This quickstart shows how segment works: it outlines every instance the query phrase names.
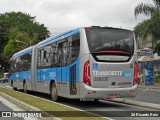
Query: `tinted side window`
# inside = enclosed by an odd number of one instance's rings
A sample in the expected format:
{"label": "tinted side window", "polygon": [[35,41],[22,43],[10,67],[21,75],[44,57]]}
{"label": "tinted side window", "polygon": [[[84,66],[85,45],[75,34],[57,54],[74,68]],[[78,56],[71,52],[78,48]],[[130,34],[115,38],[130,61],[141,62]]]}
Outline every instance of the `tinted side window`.
{"label": "tinted side window", "polygon": [[69,47],[70,54],[69,57],[69,64],[70,64],[74,63],[77,59],[79,55],[80,47],[80,38],[79,34],[77,34],[73,36],[72,39],[73,40],[70,40],[69,44],[68,48]]}
{"label": "tinted side window", "polygon": [[12,67],[14,70],[15,71],[25,71],[30,70],[31,66],[31,53],[30,53],[23,55],[15,59],[13,63],[12,62]]}
{"label": "tinted side window", "polygon": [[71,64],[75,62],[77,59],[79,55],[80,43],[80,38],[79,34],[73,36],[71,37],[60,40],[57,44],[56,42],[46,46],[43,48],[39,50],[38,51],[38,56],[37,67],[40,68],[63,67]]}
{"label": "tinted side window", "polygon": [[51,44],[50,44],[39,50],[38,51],[38,56],[37,67],[40,68],[44,68],[55,67],[57,63],[57,43],[53,43]]}
{"label": "tinted side window", "polygon": [[9,62],[11,67],[10,72],[11,73],[16,71],[15,68],[15,64],[16,60],[15,59],[11,59]]}
{"label": "tinted side window", "polygon": [[17,59],[16,57],[15,66],[15,71],[21,71],[21,60],[19,56]]}
{"label": "tinted side window", "polygon": [[45,50],[41,49],[39,51],[38,49],[38,54],[37,61],[38,59],[37,64],[38,69],[39,68],[42,68],[43,66],[43,59],[44,51]]}
{"label": "tinted side window", "polygon": [[21,63],[20,62],[21,68],[23,71],[24,71],[32,69],[31,68],[31,53],[29,53],[20,57],[20,61]]}
{"label": "tinted side window", "polygon": [[61,43],[60,41],[58,44],[57,60],[57,66],[60,67],[61,66],[62,67],[67,66],[67,61],[69,56],[68,45],[68,37],[67,39],[63,39]]}

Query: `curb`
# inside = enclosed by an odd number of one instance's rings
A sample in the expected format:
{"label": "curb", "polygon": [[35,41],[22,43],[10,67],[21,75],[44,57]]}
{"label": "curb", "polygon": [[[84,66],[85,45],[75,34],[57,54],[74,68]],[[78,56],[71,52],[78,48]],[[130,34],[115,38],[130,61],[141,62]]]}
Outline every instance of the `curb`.
{"label": "curb", "polygon": [[160,105],[158,104],[151,103],[145,102],[135,101],[131,100],[127,100],[119,98],[116,98],[112,100],[107,100],[113,102],[124,103],[125,104],[137,106],[147,108],[158,110],[160,110]]}
{"label": "curb", "polygon": [[[45,112],[44,112],[41,110],[37,108],[23,102],[8,95],[4,93],[0,92],[0,96],[1,96],[9,101],[13,103],[17,106],[27,111],[42,111],[42,114],[45,116],[50,116],[49,113]],[[42,120],[63,120],[61,118],[55,117],[40,117],[37,119]]]}

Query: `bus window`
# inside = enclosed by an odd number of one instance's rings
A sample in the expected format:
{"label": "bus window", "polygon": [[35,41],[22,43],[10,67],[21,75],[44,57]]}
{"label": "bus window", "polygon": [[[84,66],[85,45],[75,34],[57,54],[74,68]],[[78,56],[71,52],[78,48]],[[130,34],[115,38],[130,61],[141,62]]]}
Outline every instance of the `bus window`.
{"label": "bus window", "polygon": [[39,68],[43,68],[43,61],[44,51],[45,50],[41,49],[39,50],[38,51],[38,56],[37,67]]}
{"label": "bus window", "polygon": [[66,38],[66,41],[65,41],[58,43],[58,49],[57,56],[58,66],[60,67],[61,66],[62,67],[67,65],[67,60],[69,52],[68,51],[68,42]]}
{"label": "bus window", "polygon": [[32,69],[31,68],[31,53],[27,53],[29,54],[26,54],[20,57],[20,61],[21,69],[24,71]]}
{"label": "bus window", "polygon": [[68,49],[68,41],[64,42],[63,42],[62,55],[62,66],[66,66],[67,64],[68,52],[69,54],[67,47]]}
{"label": "bus window", "polygon": [[70,58],[69,56],[69,62],[67,63],[71,64],[74,63],[77,59],[79,55],[80,43],[80,38],[79,34],[75,35],[71,38],[73,39],[69,41],[69,45],[68,48],[69,46],[70,56],[69,54]]}
{"label": "bus window", "polygon": [[91,30],[86,30],[87,39],[90,52],[92,54],[96,61],[103,62],[108,61],[112,62],[125,61],[129,61],[134,52],[134,36],[132,32],[130,31],[123,30],[117,29],[89,29]]}

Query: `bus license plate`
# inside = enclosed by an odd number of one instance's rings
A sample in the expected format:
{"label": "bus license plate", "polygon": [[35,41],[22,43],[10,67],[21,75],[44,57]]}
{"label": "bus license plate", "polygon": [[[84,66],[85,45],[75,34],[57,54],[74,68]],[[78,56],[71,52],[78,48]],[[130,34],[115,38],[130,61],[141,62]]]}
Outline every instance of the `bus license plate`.
{"label": "bus license plate", "polygon": [[108,94],[107,97],[107,99],[113,99],[118,97],[120,95],[116,94]]}

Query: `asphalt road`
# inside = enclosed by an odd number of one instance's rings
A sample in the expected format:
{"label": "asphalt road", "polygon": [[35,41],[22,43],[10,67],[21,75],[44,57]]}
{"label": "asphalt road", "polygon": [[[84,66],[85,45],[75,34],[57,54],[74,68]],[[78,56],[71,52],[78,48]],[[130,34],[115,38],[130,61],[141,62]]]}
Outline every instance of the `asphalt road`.
{"label": "asphalt road", "polygon": [[[9,107],[7,106],[11,104],[7,102],[8,105],[5,104],[4,99],[0,97],[0,114],[3,114],[1,118],[0,116],[0,120],[24,120],[24,118],[17,117],[13,118],[15,117],[5,117],[6,114],[3,112],[13,112],[14,109],[15,109],[17,108],[13,108],[12,109]],[[12,105],[10,106],[12,107]],[[8,115],[10,115],[9,113]]]}
{"label": "asphalt road", "polygon": [[158,104],[160,104],[160,90],[152,89],[138,89],[138,93],[136,97],[134,98],[125,98],[128,99],[137,101],[146,102]]}
{"label": "asphalt road", "polygon": [[[137,95],[135,98],[124,98],[127,99],[138,101],[151,103],[160,104],[160,89],[156,90],[157,89],[144,89],[140,88],[139,90],[138,88]],[[9,86],[8,83],[0,83],[0,86],[7,87]]]}
{"label": "asphalt road", "polygon": [[[97,114],[101,116],[108,116],[105,114],[109,114],[107,113],[108,111],[111,119],[122,120],[155,120],[160,118],[152,117],[130,117],[129,115],[125,116],[126,113],[129,112],[131,116],[131,114],[136,112],[141,111],[147,112],[148,111],[152,113],[152,112],[156,110],[145,108],[129,105],[124,104],[120,103],[117,103],[108,101],[100,100],[97,102],[82,102],[78,100],[63,99],[63,100],[59,102],[59,103],[73,107],[79,109],[86,111],[88,111],[92,113]],[[137,98],[133,98],[136,99],[138,101],[140,101],[145,100],[143,101],[148,102],[148,100],[150,100],[149,98],[156,97],[156,95],[154,94],[159,94],[159,92],[154,93],[153,91],[151,92],[152,91],[147,92],[143,90],[138,90],[138,93]],[[49,95],[35,92],[29,92],[29,94],[43,98],[49,100],[51,100]],[[0,86],[8,86],[8,84],[6,83],[2,83]],[[142,94],[146,94],[145,95],[146,98],[143,97]],[[119,117],[122,116],[124,117]],[[145,99],[149,99],[147,100]],[[154,102],[153,100],[152,102]],[[158,100],[158,97],[157,98]]]}

